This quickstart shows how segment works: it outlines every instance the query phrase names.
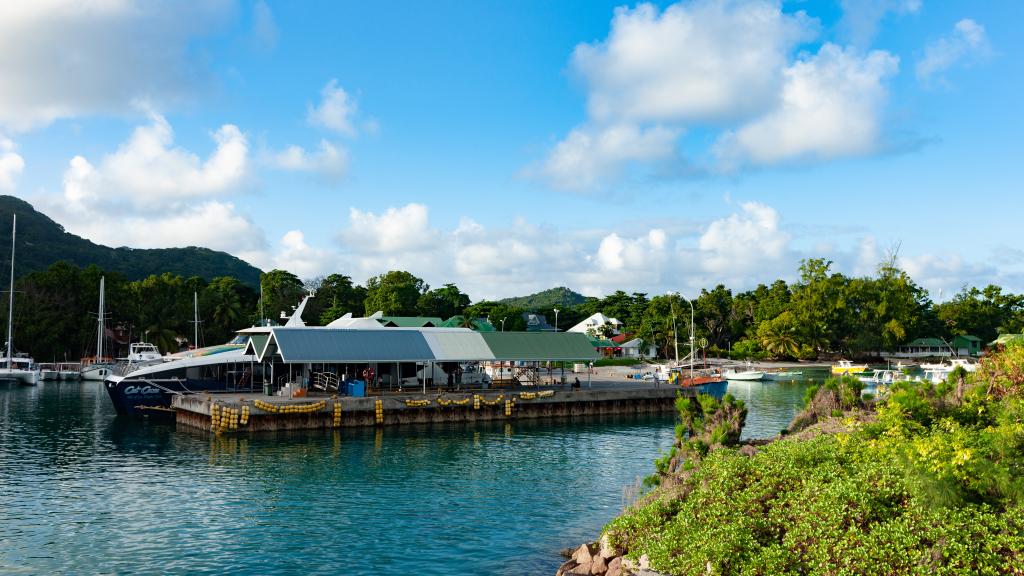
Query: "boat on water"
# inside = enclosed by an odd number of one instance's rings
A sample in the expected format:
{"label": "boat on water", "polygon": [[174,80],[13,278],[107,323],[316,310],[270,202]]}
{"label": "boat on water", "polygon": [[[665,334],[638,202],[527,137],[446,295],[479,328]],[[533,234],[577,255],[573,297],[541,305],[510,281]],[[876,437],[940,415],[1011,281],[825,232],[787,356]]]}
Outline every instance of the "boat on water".
{"label": "boat on water", "polygon": [[762,381],[765,377],[765,372],[748,369],[746,370],[742,370],[730,369],[725,372],[724,376],[727,380],[746,381]]}
{"label": "boat on water", "polygon": [[839,360],[836,364],[831,367],[831,374],[836,375],[854,375],[867,372],[869,368],[866,364],[855,364],[849,360]]}
{"label": "boat on water", "polygon": [[96,356],[83,358],[80,370],[80,376],[82,380],[93,381],[102,381],[115,372],[116,364],[113,358],[104,356],[105,325],[106,318],[104,306],[105,294],[105,277],[101,277],[100,282],[97,321],[97,331]]}
{"label": "boat on water", "polygon": [[802,377],[803,373],[802,371],[778,371],[776,372],[769,372],[765,374],[765,378],[772,380],[793,380]]}
{"label": "boat on water", "polygon": [[951,373],[956,367],[961,367],[968,372],[973,372],[978,368],[978,364],[965,358],[950,357],[946,362],[936,363],[923,363],[920,365],[921,369],[927,371],[931,370],[940,371],[944,370]]}
{"label": "boat on water", "polygon": [[911,377],[898,370],[886,369],[874,369],[870,375],[859,376],[858,379],[862,382],[868,385],[890,385],[897,382],[904,381],[913,381]]}
{"label": "boat on water", "polygon": [[16,382],[25,385],[36,385],[39,379],[39,372],[33,360],[26,355],[15,355],[13,351],[13,313],[14,291],[15,259],[16,231],[16,215],[13,215],[12,226],[11,258],[8,321],[8,330],[6,346],[6,357],[0,361],[0,381]]}
{"label": "boat on water", "polygon": [[62,381],[76,381],[80,379],[81,364],[77,363],[59,363],[57,365],[58,379]]}
{"label": "boat on water", "polygon": [[13,358],[6,357],[0,358],[0,381],[13,382],[25,385],[36,385],[40,379],[40,372],[33,359],[26,354],[20,353],[16,353]]}
{"label": "boat on water", "polygon": [[55,364],[44,364],[39,366],[39,381],[55,381],[59,379],[59,371]]}
{"label": "boat on water", "polygon": [[681,388],[694,389],[699,393],[708,394],[718,399],[722,398],[726,392],[729,383],[722,371],[717,368],[694,368],[682,366],[675,367],[662,367],[658,373],[658,379]]}

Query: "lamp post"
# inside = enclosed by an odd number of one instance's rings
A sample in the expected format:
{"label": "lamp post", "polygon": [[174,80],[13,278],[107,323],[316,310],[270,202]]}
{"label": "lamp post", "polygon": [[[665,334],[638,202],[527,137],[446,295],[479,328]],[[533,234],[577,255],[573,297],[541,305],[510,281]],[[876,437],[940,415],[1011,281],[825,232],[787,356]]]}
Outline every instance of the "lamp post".
{"label": "lamp post", "polygon": [[557,332],[558,330],[558,315],[560,310],[556,308],[553,309],[553,310],[555,314],[555,330],[553,331]]}
{"label": "lamp post", "polygon": [[504,325],[507,318],[508,317],[503,317],[501,320],[501,332],[505,331],[504,330]]}

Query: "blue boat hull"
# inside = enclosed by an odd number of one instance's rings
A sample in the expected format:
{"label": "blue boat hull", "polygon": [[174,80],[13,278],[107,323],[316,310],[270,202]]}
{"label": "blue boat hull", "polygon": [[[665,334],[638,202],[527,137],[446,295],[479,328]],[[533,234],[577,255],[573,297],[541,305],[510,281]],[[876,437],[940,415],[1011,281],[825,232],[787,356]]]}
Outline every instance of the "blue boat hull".
{"label": "blue boat hull", "polygon": [[725,379],[721,381],[702,384],[694,387],[698,392],[700,394],[707,394],[719,400],[721,400],[724,396],[728,387],[728,383]]}
{"label": "blue boat hull", "polygon": [[226,383],[212,380],[160,380],[157,385],[141,380],[124,379],[118,382],[106,380],[104,385],[118,415],[141,416],[170,416],[172,398],[178,393],[213,392],[223,392],[229,389]]}

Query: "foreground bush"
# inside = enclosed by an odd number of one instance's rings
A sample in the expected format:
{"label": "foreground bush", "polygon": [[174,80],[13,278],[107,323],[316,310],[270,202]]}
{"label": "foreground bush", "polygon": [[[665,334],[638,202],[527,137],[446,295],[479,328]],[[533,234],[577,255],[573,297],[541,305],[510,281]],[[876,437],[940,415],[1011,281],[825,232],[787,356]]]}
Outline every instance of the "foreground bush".
{"label": "foreground bush", "polygon": [[638,505],[607,526],[605,532],[619,549],[635,559],[646,553],[654,569],[673,574],[1024,574],[1024,347],[1002,353],[965,381],[942,385],[900,384],[877,404],[877,413],[862,419],[858,401],[846,397],[842,381],[826,387],[807,403],[825,410],[857,409],[831,421],[840,432],[814,436],[807,440],[781,439],[757,450],[722,447],[708,452],[696,467],[686,467]]}

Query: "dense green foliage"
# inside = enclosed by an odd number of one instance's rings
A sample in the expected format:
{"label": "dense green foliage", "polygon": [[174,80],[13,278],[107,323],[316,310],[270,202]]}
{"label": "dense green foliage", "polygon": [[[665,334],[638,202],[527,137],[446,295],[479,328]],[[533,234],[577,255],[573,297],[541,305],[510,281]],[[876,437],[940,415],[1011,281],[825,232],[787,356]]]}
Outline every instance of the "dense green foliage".
{"label": "dense green foliage", "polygon": [[[712,450],[695,466],[679,468],[659,489],[605,528],[615,544],[635,558],[647,554],[655,570],[678,574],[1020,574],[1024,558],[1024,346],[985,359],[980,370],[962,381],[957,374],[947,384],[902,383],[877,403],[877,413],[854,411],[831,419],[841,430],[804,439],[786,438],[764,446],[754,454],[730,448]],[[837,393],[848,406],[860,405],[859,399],[845,398],[846,381],[834,381],[816,393],[812,403],[829,391]],[[680,408],[685,428],[691,404]]]}
{"label": "dense green foliage", "polygon": [[565,287],[556,287],[526,296],[501,299],[498,303],[507,305],[513,308],[532,310],[559,308],[568,308],[579,305],[585,302],[587,298]]}
{"label": "dense green foliage", "polygon": [[[252,287],[258,286],[260,270],[230,254],[199,247],[155,249],[112,248],[99,245],[64,231],[63,227],[33,208],[30,204],[12,196],[0,196],[0,261],[9,266],[12,214],[17,214],[17,247],[16,264],[18,277],[31,272],[44,271],[57,261],[66,261],[81,267],[95,265],[108,272],[117,272],[130,280],[138,280],[167,272],[185,277],[196,276],[209,280],[221,276],[231,276]],[[186,238],[189,231],[183,229],[181,237]]]}
{"label": "dense green foliage", "polygon": [[[487,318],[498,330],[525,331],[524,312],[536,312],[563,331],[598,311],[622,322],[624,331],[656,347],[661,358],[690,353],[691,303],[697,353],[731,356],[740,359],[789,358],[811,359],[826,356],[869,356],[921,337],[949,338],[970,333],[987,342],[999,334],[1024,330],[1024,295],[1005,294],[999,287],[965,288],[951,300],[936,305],[893,260],[882,263],[874,277],[850,277],[831,271],[831,262],[814,258],[801,263],[799,280],[791,284],[781,280],[737,294],[723,285],[703,290],[690,301],[680,294],[656,295],[617,291],[603,298],[587,298],[562,286],[528,296],[475,303],[453,283],[432,290],[424,280],[406,271],[393,270],[368,279],[364,287],[340,273],[304,281],[286,270],[260,271],[229,255],[200,248],[149,250],[101,247],[71,234],[21,200],[0,195],[0,246],[9,240],[9,227],[1,223],[15,211],[19,217],[17,272],[20,288],[16,341],[40,358],[75,358],[89,349],[89,313],[94,310],[99,275],[107,275],[112,325],[136,338],[148,335],[168,350],[191,339],[192,292],[200,292],[200,314],[207,343],[229,337],[233,330],[266,318],[276,321],[289,314],[308,290],[317,292],[302,316],[307,324],[324,325],[347,313],[442,317]],[[611,337],[610,327],[596,329],[594,336]]]}

